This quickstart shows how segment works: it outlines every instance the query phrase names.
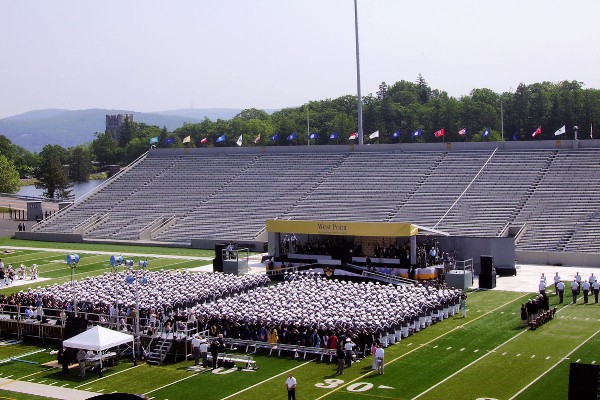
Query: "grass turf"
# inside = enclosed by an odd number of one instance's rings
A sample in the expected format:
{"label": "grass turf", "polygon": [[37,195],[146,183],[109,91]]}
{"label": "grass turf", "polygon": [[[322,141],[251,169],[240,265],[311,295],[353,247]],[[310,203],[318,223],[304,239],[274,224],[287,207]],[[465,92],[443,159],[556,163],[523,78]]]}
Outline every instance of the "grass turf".
{"label": "grass turf", "polygon": [[[341,376],[334,376],[335,367],[333,363],[294,359],[290,357],[270,357],[263,353],[254,356],[260,369],[251,372],[218,370],[195,374],[186,369],[193,362],[183,361],[159,367],[142,364],[134,368],[130,360],[109,368],[102,380],[92,374],[80,379],[75,373],[64,375],[58,370],[32,364],[12,361],[0,365],[0,376],[29,381],[107,393],[122,391],[147,395],[157,400],[198,398],[213,399],[254,399],[277,398],[285,396],[284,382],[288,371],[292,370],[298,381],[298,397],[306,399],[335,399],[362,398],[401,399],[471,399],[484,398],[530,400],[548,398],[558,400],[567,398],[569,362],[576,360],[586,363],[598,362],[597,357],[600,352],[600,336],[597,332],[600,320],[600,306],[596,304],[558,305],[557,318],[535,331],[526,330],[520,320],[519,305],[534,294],[491,291],[470,293],[468,301],[468,318],[453,317],[432,326],[386,349],[386,372],[382,377],[371,372],[371,357],[356,363]],[[5,262],[39,263],[41,276],[53,279],[42,284],[63,282],[70,280],[70,270],[64,263],[65,254],[33,249],[4,255]],[[76,278],[111,271],[105,254],[81,254],[81,261],[76,271]],[[204,261],[173,258],[149,258],[150,269],[172,269],[203,265]],[[0,346],[0,360],[41,348],[34,345]],[[56,359],[48,350],[22,358],[27,361],[42,363]],[[17,398],[38,398],[11,392],[4,397]],[[71,245],[63,243],[56,247],[77,251]],[[163,248],[152,248],[151,254],[162,254]],[[110,251],[102,247],[93,247],[97,251]],[[132,247],[132,252],[140,253],[139,247]],[[558,298],[551,296],[553,307]],[[3,292],[21,290],[15,287]],[[30,244],[37,247],[38,241]]]}

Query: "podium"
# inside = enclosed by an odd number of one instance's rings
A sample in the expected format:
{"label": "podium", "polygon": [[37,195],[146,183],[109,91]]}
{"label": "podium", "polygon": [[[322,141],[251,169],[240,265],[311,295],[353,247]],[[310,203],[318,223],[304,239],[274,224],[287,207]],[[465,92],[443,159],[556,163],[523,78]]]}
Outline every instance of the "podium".
{"label": "podium", "polygon": [[245,274],[249,272],[249,248],[242,248],[240,249],[226,250],[225,248],[223,251],[223,259],[222,257],[223,268],[222,272],[228,274],[238,275]]}

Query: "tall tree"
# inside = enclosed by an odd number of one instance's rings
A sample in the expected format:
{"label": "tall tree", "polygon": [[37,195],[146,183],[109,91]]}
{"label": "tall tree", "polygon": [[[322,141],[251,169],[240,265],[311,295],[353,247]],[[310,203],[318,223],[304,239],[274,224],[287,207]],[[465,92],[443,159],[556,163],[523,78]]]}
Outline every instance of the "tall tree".
{"label": "tall tree", "polygon": [[69,166],[70,178],[76,182],[84,182],[89,180],[89,176],[93,171],[91,151],[86,146],[80,145],[70,149]]}
{"label": "tall tree", "polygon": [[72,183],[69,178],[64,162],[67,158],[67,154],[65,149],[58,145],[46,145],[40,153],[40,164],[33,173],[37,181],[34,187],[44,190],[44,196],[50,198],[68,198],[71,193]]}
{"label": "tall tree", "polygon": [[14,193],[18,191],[20,187],[19,173],[17,169],[14,164],[3,155],[0,155],[0,193]]}

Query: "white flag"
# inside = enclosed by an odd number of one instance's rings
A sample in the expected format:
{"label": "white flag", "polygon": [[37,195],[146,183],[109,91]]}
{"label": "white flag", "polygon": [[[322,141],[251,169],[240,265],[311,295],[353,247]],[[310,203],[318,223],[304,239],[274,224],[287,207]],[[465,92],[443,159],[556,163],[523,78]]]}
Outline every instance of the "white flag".
{"label": "white flag", "polygon": [[191,136],[189,136],[185,137],[182,141],[182,143],[190,143],[191,141]]}
{"label": "white flag", "polygon": [[566,131],[565,125],[562,126],[562,127],[557,130],[554,134],[556,136],[558,136],[564,134]]}
{"label": "white flag", "polygon": [[238,142],[236,142],[238,146],[242,146],[242,135],[240,135],[240,136],[237,141]]}
{"label": "white flag", "polygon": [[371,139],[378,138],[379,136],[379,132],[378,130],[369,135],[370,140]]}

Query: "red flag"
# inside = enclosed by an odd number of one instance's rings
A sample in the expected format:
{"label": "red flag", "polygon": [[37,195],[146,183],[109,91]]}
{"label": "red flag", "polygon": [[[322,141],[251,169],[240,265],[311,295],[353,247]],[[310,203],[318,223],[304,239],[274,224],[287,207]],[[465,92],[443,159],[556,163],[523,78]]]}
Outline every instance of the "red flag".
{"label": "red flag", "polygon": [[444,128],[443,128],[439,130],[435,132],[434,133],[435,137],[443,137],[445,133]]}
{"label": "red flag", "polygon": [[358,134],[359,133],[355,132],[353,133],[349,136],[349,140],[353,140],[358,138]]}
{"label": "red flag", "polygon": [[533,131],[532,137],[534,137],[541,134],[542,133],[542,129],[540,125],[534,132]]}
{"label": "red flag", "polygon": [[204,144],[208,143],[208,139],[207,138],[203,138],[202,140],[201,138],[201,144]]}

